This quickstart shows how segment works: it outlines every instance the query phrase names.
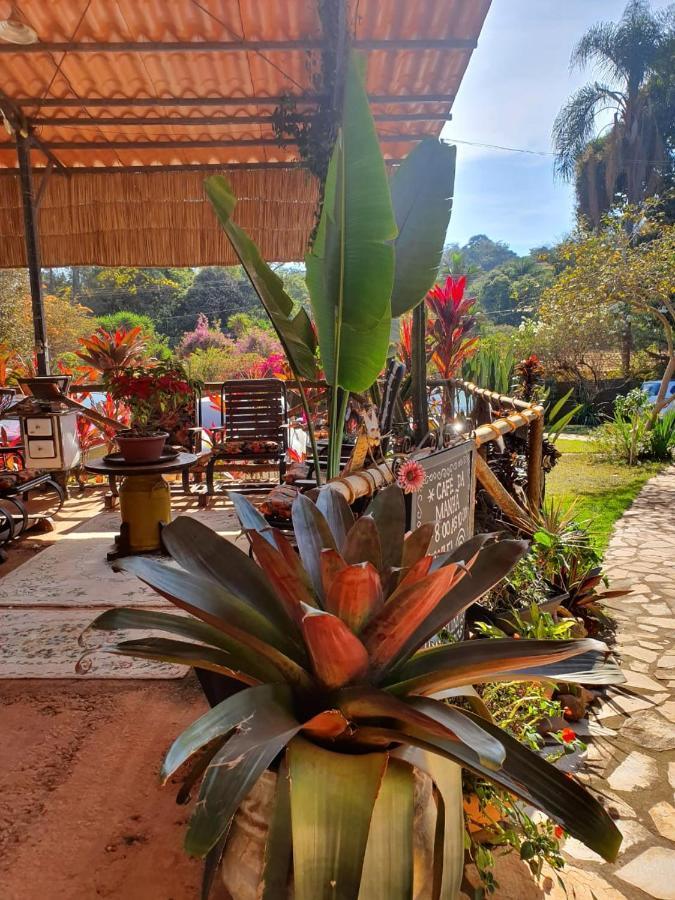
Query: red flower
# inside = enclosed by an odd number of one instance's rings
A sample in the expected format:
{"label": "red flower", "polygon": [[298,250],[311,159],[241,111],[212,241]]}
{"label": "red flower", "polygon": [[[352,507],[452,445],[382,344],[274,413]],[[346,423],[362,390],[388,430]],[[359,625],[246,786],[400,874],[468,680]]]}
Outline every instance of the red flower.
{"label": "red flower", "polygon": [[409,459],[404,462],[399,468],[397,476],[397,483],[403,489],[405,493],[411,493],[420,489],[424,483],[425,473],[421,464],[415,460]]}
{"label": "red flower", "polygon": [[561,738],[564,743],[569,744],[575,741],[577,736],[575,732],[570,728],[564,728],[561,732]]}
{"label": "red flower", "polygon": [[558,841],[562,839],[564,835],[564,831],[562,827],[558,825],[556,825],[554,829],[554,833],[555,837]]}

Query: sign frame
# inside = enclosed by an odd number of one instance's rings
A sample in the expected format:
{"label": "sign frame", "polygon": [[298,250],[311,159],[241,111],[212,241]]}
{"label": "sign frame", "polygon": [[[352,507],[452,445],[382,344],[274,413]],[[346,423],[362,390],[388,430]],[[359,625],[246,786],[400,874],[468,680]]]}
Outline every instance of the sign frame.
{"label": "sign frame", "polygon": [[[474,530],[476,479],[475,464],[476,446],[474,440],[468,439],[461,443],[418,459],[425,471],[425,480],[420,489],[412,494],[410,528],[415,529],[425,522],[433,522],[437,525],[428,552],[434,556],[455,548],[473,536]],[[439,506],[453,507],[453,499],[460,491],[460,509],[450,515],[461,515],[462,522],[452,531],[452,517],[448,529],[445,533],[441,522],[447,522],[448,515],[439,515]],[[435,486],[436,497],[431,501],[431,492]],[[455,481],[462,483],[456,488]]]}

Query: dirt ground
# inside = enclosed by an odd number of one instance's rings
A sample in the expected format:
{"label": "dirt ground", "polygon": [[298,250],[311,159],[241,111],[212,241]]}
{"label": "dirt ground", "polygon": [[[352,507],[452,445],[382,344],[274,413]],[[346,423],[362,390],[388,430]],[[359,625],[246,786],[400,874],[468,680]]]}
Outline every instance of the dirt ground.
{"label": "dirt ground", "polygon": [[175,735],[207,708],[198,685],[192,674],[181,681],[141,682],[4,681],[0,685],[0,894],[3,900],[87,900],[106,896],[122,900],[191,900],[198,897],[202,863],[187,858],[181,846],[190,808],[175,805],[175,786],[160,787],[157,774],[163,753]]}

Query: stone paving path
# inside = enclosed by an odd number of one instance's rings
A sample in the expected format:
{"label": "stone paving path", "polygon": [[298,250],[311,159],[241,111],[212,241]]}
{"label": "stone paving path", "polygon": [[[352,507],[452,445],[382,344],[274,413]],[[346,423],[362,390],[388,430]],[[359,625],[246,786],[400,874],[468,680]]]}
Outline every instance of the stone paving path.
{"label": "stone paving path", "polygon": [[641,696],[620,698],[615,705],[605,704],[589,727],[593,730],[602,725],[601,732],[591,742],[581,780],[603,795],[624,836],[623,847],[616,864],[609,866],[578,842],[569,840],[565,848],[571,864],[567,883],[570,897],[603,900],[675,900],[675,467],[671,467],[650,481],[616,526],[604,561],[613,586],[631,585],[632,594],[613,600],[611,608],[617,623],[617,647],[630,689]]}

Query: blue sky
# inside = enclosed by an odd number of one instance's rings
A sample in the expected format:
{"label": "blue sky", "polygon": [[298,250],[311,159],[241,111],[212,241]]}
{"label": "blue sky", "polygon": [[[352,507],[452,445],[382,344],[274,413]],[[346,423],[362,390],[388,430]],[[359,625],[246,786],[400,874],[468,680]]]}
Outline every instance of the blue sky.
{"label": "blue sky", "polygon": [[[574,44],[589,26],[600,20],[618,20],[625,6],[625,0],[494,0],[453,108],[453,120],[444,127],[443,138],[488,143],[539,151],[551,151],[551,127],[557,112],[572,91],[593,77],[591,71],[569,73],[569,55]],[[496,240],[504,240],[519,253],[560,239],[573,225],[573,188],[553,178],[552,157],[488,150],[459,144],[454,207],[447,240],[463,243],[473,234],[484,233]],[[665,8],[672,0],[652,0],[653,9]]]}

